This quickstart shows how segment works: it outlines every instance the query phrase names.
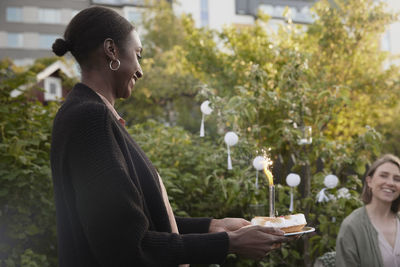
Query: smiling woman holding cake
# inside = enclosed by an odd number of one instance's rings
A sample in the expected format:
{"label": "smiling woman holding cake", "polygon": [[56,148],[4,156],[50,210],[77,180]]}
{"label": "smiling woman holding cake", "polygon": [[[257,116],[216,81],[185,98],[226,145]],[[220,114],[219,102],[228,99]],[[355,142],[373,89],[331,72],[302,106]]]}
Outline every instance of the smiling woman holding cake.
{"label": "smiling woman holding cake", "polygon": [[383,156],[372,164],[366,175],[362,196],[364,206],[352,212],[343,222],[340,229],[336,243],[336,267],[358,266],[365,267],[395,267],[400,266],[400,222],[398,213],[400,202],[400,159],[395,156],[389,154]]}
{"label": "smiling woman holding cake", "polygon": [[59,110],[54,121],[51,150],[51,164],[55,195],[57,220],[58,253],[59,267],[124,266],[176,266],[191,263],[222,263],[229,252],[255,259],[263,258],[268,252],[287,240],[282,231],[269,227],[251,226],[249,221],[238,218],[213,219],[209,218],[180,218],[174,216],[163,182],[155,167],[124,127],[124,121],[114,109],[114,103],[117,98],[126,98],[130,96],[136,83],[144,75],[139,62],[142,56],[142,47],[139,37],[132,24],[113,10],[101,7],[92,7],[79,12],[71,21],[67,27],[63,38],[57,39],[53,46],[53,50],[56,55],[61,56],[70,51],[80,65],[82,81],[76,84]]}

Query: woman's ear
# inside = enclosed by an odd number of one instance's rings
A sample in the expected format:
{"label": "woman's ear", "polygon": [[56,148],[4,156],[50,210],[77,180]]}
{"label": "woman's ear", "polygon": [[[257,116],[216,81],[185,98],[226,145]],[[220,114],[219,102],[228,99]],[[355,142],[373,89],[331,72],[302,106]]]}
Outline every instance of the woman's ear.
{"label": "woman's ear", "polygon": [[369,187],[370,183],[371,183],[372,177],[371,176],[367,176],[366,179],[367,186]]}
{"label": "woman's ear", "polygon": [[115,42],[110,38],[106,38],[103,45],[104,51],[105,53],[110,60],[114,60],[118,59],[118,49],[115,44]]}

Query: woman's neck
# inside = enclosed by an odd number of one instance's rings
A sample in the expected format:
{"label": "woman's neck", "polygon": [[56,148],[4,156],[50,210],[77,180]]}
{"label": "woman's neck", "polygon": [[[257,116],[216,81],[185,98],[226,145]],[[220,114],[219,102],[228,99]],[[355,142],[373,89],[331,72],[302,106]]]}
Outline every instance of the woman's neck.
{"label": "woman's neck", "polygon": [[107,78],[106,75],[102,76],[98,72],[84,71],[82,69],[82,75],[81,82],[89,87],[93,90],[105,97],[114,107],[115,100],[116,98],[114,94],[113,87],[110,82],[110,79]]}
{"label": "woman's neck", "polygon": [[373,199],[370,203],[366,205],[366,208],[369,215],[371,219],[380,221],[384,221],[389,219],[393,219],[395,215],[391,210],[391,203],[384,202],[375,200]]}

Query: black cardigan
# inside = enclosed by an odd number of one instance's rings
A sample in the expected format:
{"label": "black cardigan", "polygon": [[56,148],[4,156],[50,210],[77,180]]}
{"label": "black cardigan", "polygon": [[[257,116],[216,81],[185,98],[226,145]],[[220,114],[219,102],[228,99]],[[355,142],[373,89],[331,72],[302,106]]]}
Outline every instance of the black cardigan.
{"label": "black cardigan", "polygon": [[51,156],[51,163],[57,215],[58,253],[60,267],[121,266],[174,266],[185,263],[219,263],[225,259],[230,244],[227,232],[207,234],[211,218],[176,218],[180,235],[172,233],[166,209],[163,200],[157,173],[150,161],[128,133],[120,124],[95,92],[84,84],[78,83],[69,94],[65,102],[59,110],[54,121],[52,137]]}

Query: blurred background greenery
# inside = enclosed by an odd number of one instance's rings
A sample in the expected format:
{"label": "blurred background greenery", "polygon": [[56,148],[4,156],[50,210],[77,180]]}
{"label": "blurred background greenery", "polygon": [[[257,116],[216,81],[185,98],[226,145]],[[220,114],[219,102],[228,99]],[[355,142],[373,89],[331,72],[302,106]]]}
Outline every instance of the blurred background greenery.
{"label": "blurred background greenery", "polygon": [[[302,180],[295,192],[295,212],[306,213],[309,225],[316,228],[315,234],[285,245],[279,250],[272,252],[264,261],[256,262],[229,255],[225,266],[311,266],[317,257],[334,250],[336,238],[342,219],[361,204],[359,197],[366,166],[381,154],[389,152],[399,155],[399,78],[399,66],[384,64],[390,55],[379,48],[380,36],[388,25],[397,19],[396,15],[385,12],[383,4],[368,0],[338,0],[333,7],[328,0],[317,2],[314,7],[315,21],[305,30],[289,22],[281,27],[277,33],[266,30],[265,25],[269,17],[260,13],[256,25],[242,28],[227,27],[221,32],[195,27],[191,18],[186,16],[176,17],[168,4],[157,5],[143,16],[143,34],[144,58],[141,62],[145,76],[135,87],[132,98],[116,103],[116,108],[127,122],[128,131],[143,148],[158,169],[165,182],[174,211],[180,216],[241,217],[251,219],[250,204],[263,204],[268,208],[268,184],[260,172],[260,193],[255,193],[255,170],[252,166],[252,159],[267,150],[274,162],[272,169],[276,185],[277,210],[280,215],[289,213],[289,189],[284,180],[291,171],[300,174]],[[52,121],[60,103],[52,102],[44,104],[32,100],[28,93],[11,98],[12,90],[33,80],[36,74],[57,59],[39,59],[27,69],[15,66],[10,59],[0,63],[0,266],[57,266],[55,211],[49,159]],[[326,203],[316,203],[316,195],[323,187],[324,176],[331,173],[337,175],[340,181],[337,188],[346,187],[350,193],[350,198],[337,198]],[[226,147],[222,138],[227,131],[235,131],[239,136],[239,143],[231,149],[234,170],[226,170]],[[200,138],[199,131],[201,118],[200,103],[209,99],[214,112],[205,121],[206,137]],[[299,145],[303,125],[312,127],[312,144]],[[63,86],[71,88],[76,81],[65,77]],[[337,189],[330,189],[329,193],[337,196]]]}

